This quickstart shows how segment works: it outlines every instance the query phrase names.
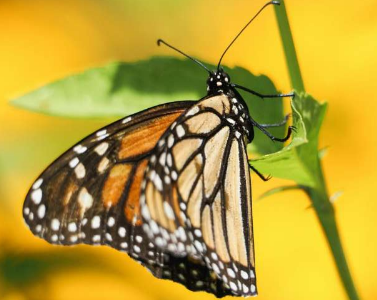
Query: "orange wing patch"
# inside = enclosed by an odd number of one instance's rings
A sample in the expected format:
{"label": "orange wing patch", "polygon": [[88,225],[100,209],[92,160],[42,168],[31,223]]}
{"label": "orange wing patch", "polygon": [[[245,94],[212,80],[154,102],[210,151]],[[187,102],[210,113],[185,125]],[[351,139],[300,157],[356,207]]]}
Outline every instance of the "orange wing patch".
{"label": "orange wing patch", "polygon": [[105,207],[109,208],[117,204],[121,196],[132,169],[132,164],[122,164],[120,165],[116,165],[111,169],[107,179],[104,185],[102,193],[102,200]]}
{"label": "orange wing patch", "polygon": [[145,159],[140,162],[133,177],[133,181],[130,187],[130,191],[128,197],[124,210],[125,215],[127,220],[131,223],[135,216],[137,226],[141,225],[140,208],[139,201],[140,203],[140,197],[141,185],[142,181],[148,161],[149,160]]}
{"label": "orange wing patch", "polygon": [[182,112],[178,112],[163,116],[152,120],[142,127],[136,129],[124,136],[121,142],[121,145],[118,153],[119,159],[126,159],[132,157],[141,155],[146,153],[153,149],[156,144],[162,135],[169,126],[180,116]]}
{"label": "orange wing patch", "polygon": [[68,205],[74,193],[78,190],[78,186],[72,181],[71,181],[68,186],[66,190],[65,189],[65,194],[63,200],[63,205],[66,206]]}

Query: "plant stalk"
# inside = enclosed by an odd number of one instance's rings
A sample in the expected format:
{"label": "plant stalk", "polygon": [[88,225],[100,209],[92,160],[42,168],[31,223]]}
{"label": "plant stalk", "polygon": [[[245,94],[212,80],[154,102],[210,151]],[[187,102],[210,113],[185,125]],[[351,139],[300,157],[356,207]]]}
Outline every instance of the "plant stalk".
{"label": "plant stalk", "polygon": [[281,0],[279,6],[274,6],[276,16],[283,46],[285,54],[286,61],[291,81],[291,85],[296,91],[301,92],[305,92],[305,89],[300,69],[299,67],[297,55],[295,49],[292,35],[289,24],[286,10],[284,1]]}
{"label": "plant stalk", "polygon": [[[332,253],[338,272],[347,295],[350,300],[359,300],[359,299],[347,262],[343,249],[335,217],[335,213],[333,205],[329,200],[327,189],[319,157],[317,154],[316,160],[318,165],[317,172],[312,176],[316,176],[317,185],[315,188],[309,187],[304,188],[312,203]],[[275,14],[277,19],[286,59],[287,64],[293,89],[299,92],[305,92],[304,84],[302,78],[294,45],[292,35],[289,24],[286,10],[284,0],[280,0],[280,7],[275,5]]]}
{"label": "plant stalk", "polygon": [[359,298],[355,287],[352,278],[347,262],[342,246],[336,221],[334,208],[328,198],[327,194],[320,190],[311,188],[307,188],[307,193],[311,200],[317,216],[324,232],[332,253],[339,275],[349,299],[354,300],[358,300]]}

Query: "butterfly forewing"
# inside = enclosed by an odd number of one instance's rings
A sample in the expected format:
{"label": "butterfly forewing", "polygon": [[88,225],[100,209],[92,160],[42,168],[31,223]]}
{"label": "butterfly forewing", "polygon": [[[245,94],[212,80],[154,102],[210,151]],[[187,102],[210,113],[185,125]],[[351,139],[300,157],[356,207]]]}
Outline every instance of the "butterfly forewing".
{"label": "butterfly forewing", "polygon": [[141,206],[145,232],[154,240],[157,246],[175,255],[200,256],[211,270],[231,289],[234,294],[243,296],[256,295],[253,236],[251,208],[250,177],[247,160],[246,143],[246,128],[241,115],[245,110],[235,98],[231,99],[222,94],[201,100],[173,123],[161,138],[154,156],[149,162],[141,193]]}
{"label": "butterfly forewing", "polygon": [[[190,106],[189,102],[169,106],[163,105],[116,122],[100,130],[83,140],[65,153],[46,169],[36,181],[27,195],[24,205],[24,217],[32,232],[52,243],[65,244],[74,244],[80,242],[104,242],[107,222],[111,225],[115,221],[123,220],[130,224],[135,213],[131,213],[132,217],[127,219],[127,210],[134,207],[133,202],[138,207],[139,196],[137,187],[131,191],[130,187],[140,185],[140,176],[143,175],[147,159],[158,140],[168,126],[184,111]],[[112,216],[112,211],[116,211],[116,216]],[[139,134],[130,139],[135,132]]]}

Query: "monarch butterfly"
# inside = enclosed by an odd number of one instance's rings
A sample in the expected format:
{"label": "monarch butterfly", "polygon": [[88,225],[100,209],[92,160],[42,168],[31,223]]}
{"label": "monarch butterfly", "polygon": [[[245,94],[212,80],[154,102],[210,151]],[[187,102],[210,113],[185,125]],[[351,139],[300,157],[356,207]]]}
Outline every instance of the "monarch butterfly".
{"label": "monarch butterfly", "polygon": [[273,140],[283,142],[289,139],[293,128],[289,127],[285,138],[275,138],[265,128],[285,125],[288,118],[277,124],[259,124],[250,116],[247,105],[236,89],[240,89],[263,98],[290,97],[294,94],[264,95],[230,82],[230,76],[221,67],[222,58],[241,33],[267,5],[280,3],[274,0],[264,5],[232,41],[221,56],[216,70],[212,72],[203,64],[163,41],[158,39],[158,45],[163,44],[177,51],[201,66],[209,73],[206,96],[198,101],[186,101],[163,104],[132,115],[111,124],[88,136],[63,154],[44,171],[34,183],[27,194],[23,209],[23,217],[33,234],[53,244],[65,245],[86,244],[108,245],[126,253],[150,270],[155,277],[174,280],[194,291],[207,291],[218,297],[227,295],[252,296],[257,294],[256,284],[252,217],[250,167],[264,180],[268,180],[248,163],[246,145],[253,140],[255,126]]}

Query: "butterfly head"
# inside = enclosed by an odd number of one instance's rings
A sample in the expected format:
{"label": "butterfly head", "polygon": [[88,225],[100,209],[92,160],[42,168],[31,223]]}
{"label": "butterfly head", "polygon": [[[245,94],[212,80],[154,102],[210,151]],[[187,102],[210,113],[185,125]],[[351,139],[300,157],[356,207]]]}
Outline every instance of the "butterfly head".
{"label": "butterfly head", "polygon": [[230,79],[229,75],[221,68],[220,69],[210,73],[210,74],[207,81],[207,90],[208,94],[212,94],[220,92],[225,92],[229,90],[231,88]]}

